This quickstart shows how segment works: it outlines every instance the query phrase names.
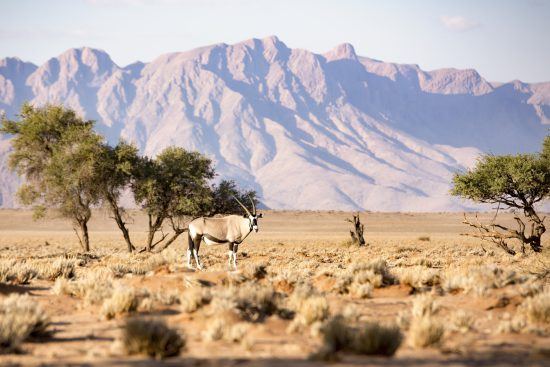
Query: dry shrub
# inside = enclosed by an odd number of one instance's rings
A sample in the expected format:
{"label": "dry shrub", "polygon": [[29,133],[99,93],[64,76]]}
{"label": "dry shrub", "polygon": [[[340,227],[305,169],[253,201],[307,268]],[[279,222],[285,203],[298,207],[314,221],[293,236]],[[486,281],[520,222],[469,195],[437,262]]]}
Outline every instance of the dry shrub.
{"label": "dry shrub", "polygon": [[474,326],[475,319],[473,315],[462,310],[459,310],[452,315],[451,320],[452,325],[454,330],[458,331],[462,333],[465,333],[473,329],[473,324]]}
{"label": "dry shrub", "polygon": [[49,331],[50,321],[40,306],[27,295],[12,294],[0,301],[0,353],[8,353],[16,351],[20,344],[25,340],[31,337],[42,337],[51,335]]}
{"label": "dry shrub", "polygon": [[212,296],[209,289],[201,288],[191,288],[182,294],[179,300],[180,308],[183,312],[190,313],[197,311],[198,309],[207,304],[212,300]]}
{"label": "dry shrub", "polygon": [[27,284],[31,279],[36,278],[37,272],[26,264],[11,260],[9,261],[0,263],[0,282],[4,283],[19,284]]}
{"label": "dry shrub", "polygon": [[442,340],[445,331],[443,324],[434,317],[439,311],[439,306],[435,301],[431,295],[425,294],[414,297],[412,309],[412,317],[409,328],[409,340],[411,345],[416,348],[424,348],[439,345]]}
{"label": "dry shrub", "polygon": [[[394,284],[395,278],[389,271],[385,260],[376,260],[368,263],[360,262],[356,262],[345,272],[339,275],[335,284],[332,290],[342,294],[352,293],[355,297],[365,298],[369,297],[371,292],[372,288],[378,288],[390,284]],[[362,285],[366,285],[370,285],[365,287],[361,287]]]}
{"label": "dry shrub", "polygon": [[550,325],[550,288],[545,288],[544,290],[537,294],[532,297],[527,297],[520,307],[519,312],[527,317],[527,320],[531,323],[535,324]]}
{"label": "dry shrub", "polygon": [[178,304],[180,303],[181,295],[180,291],[176,289],[167,290],[161,289],[161,290],[154,293],[153,294],[152,298],[157,301],[164,305],[171,305]]}
{"label": "dry shrub", "polygon": [[254,322],[261,322],[264,318],[273,314],[279,310],[278,305],[278,298],[277,294],[271,286],[265,286],[249,283],[245,283],[238,287],[229,287],[220,291],[213,295],[212,304],[212,308],[214,312],[232,311],[237,313],[243,320]]}
{"label": "dry shrub", "polygon": [[113,280],[112,273],[108,270],[104,268],[99,268],[92,271],[87,272],[82,278],[70,281],[63,278],[58,278],[53,288],[54,293],[59,294],[65,294],[81,298],[85,301],[86,304],[101,304],[106,299],[111,297],[113,290]]}
{"label": "dry shrub", "polygon": [[345,351],[358,354],[372,355],[393,356],[403,340],[403,336],[398,326],[384,326],[374,322],[369,322],[358,327],[350,326],[342,315],[337,315],[328,321],[321,329],[321,333],[323,337],[323,344],[320,350],[312,356],[314,359],[329,360],[338,360],[337,353],[341,351]]}
{"label": "dry shrub", "polygon": [[101,310],[101,314],[107,319],[111,319],[117,315],[125,313],[135,312],[138,307],[140,302],[139,297],[135,289],[130,287],[130,288],[120,286],[113,290],[111,297],[104,300]]}
{"label": "dry shrub", "polygon": [[439,271],[432,269],[426,269],[423,267],[413,267],[399,270],[398,277],[401,284],[407,285],[417,290],[425,290],[431,287],[436,286],[440,284],[440,276]]}
{"label": "dry shrub", "polygon": [[121,277],[127,274],[144,275],[155,270],[161,266],[167,264],[168,260],[161,254],[145,254],[147,255],[139,254],[137,255],[125,255],[124,257],[116,259],[109,264],[109,267],[116,277]]}
{"label": "dry shrub", "polygon": [[416,348],[424,348],[433,346],[437,346],[441,343],[444,333],[444,325],[432,316],[424,316],[422,317],[414,317],[411,322],[409,330],[409,339],[412,346]]}
{"label": "dry shrub", "polygon": [[254,264],[246,266],[243,272],[244,275],[249,279],[256,280],[260,280],[266,277],[267,275],[267,265],[262,263],[263,264]]}
{"label": "dry shrub", "polygon": [[203,340],[208,341],[215,341],[223,339],[230,342],[237,343],[243,341],[245,336],[251,327],[247,323],[241,322],[233,324],[229,322],[226,318],[222,317],[216,317],[213,321],[209,322],[205,330],[203,331],[202,336]]}
{"label": "dry shrub", "polygon": [[227,322],[223,317],[218,317],[208,323],[206,329],[202,333],[203,340],[208,341],[214,341],[221,340],[224,335],[224,331],[227,326]]}
{"label": "dry shrub", "polygon": [[143,354],[151,357],[162,358],[179,355],[180,351],[185,345],[185,338],[175,330],[170,328],[163,321],[154,320],[128,319],[125,324],[122,333],[122,342],[125,350],[128,355],[139,354]]}
{"label": "dry shrub", "polygon": [[309,326],[316,322],[323,321],[328,318],[330,312],[328,303],[323,295],[319,294],[309,283],[302,283],[297,286],[289,297],[287,303],[290,309],[295,312],[295,317],[293,321],[289,326],[288,332],[301,331],[305,326]]}
{"label": "dry shrub", "polygon": [[432,316],[438,313],[440,309],[439,304],[435,300],[433,296],[428,294],[422,294],[414,297],[412,307],[412,316],[415,318],[419,318],[427,316]]}
{"label": "dry shrub", "polygon": [[76,263],[80,260],[72,259],[59,258],[52,263],[43,261],[33,266],[37,273],[37,277],[40,279],[44,279],[53,281],[59,278],[63,278],[67,279],[74,278],[75,274]]}
{"label": "dry shrub", "polygon": [[442,286],[444,290],[449,291],[463,290],[466,292],[471,292],[479,296],[485,295],[489,289],[499,289],[511,284],[524,283],[529,277],[518,275],[514,270],[504,270],[495,266],[479,266],[477,267],[462,267],[447,271],[443,277]]}
{"label": "dry shrub", "polygon": [[419,236],[418,239],[419,241],[428,242],[430,241],[430,237],[428,236]]}

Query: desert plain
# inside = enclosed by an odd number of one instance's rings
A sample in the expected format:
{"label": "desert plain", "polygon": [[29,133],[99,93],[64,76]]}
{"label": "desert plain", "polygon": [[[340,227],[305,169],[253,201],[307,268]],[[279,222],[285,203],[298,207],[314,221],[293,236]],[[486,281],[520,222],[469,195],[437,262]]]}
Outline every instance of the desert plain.
{"label": "desert plain", "polygon": [[[314,366],[326,363],[336,366],[469,366],[488,365],[541,366],[550,364],[550,237],[545,235],[543,253],[508,255],[494,245],[460,234],[471,230],[461,222],[463,213],[361,213],[367,245],[360,247],[349,242],[351,212],[332,212],[265,211],[258,233],[253,233],[238,248],[238,271],[228,271],[226,246],[201,246],[200,253],[205,267],[202,271],[186,268],[187,235],[183,233],[173,245],[159,253],[128,254],[121,234],[106,212],[96,211],[90,225],[91,252],[83,254],[69,222],[54,218],[33,222],[31,212],[24,210],[0,210],[0,302],[17,293],[37,304],[47,323],[47,335],[26,340],[16,348],[0,355],[0,365],[109,365],[258,366]],[[161,358],[129,353],[123,336],[127,320],[161,320],[179,335],[185,344],[176,356]],[[354,334],[375,323],[392,330],[385,342],[398,347],[393,356],[365,355],[370,340],[348,341],[359,347],[342,345],[327,349],[327,333],[336,318]],[[132,211],[130,226],[132,240],[137,247],[142,247],[146,237],[146,216]],[[513,217],[503,212],[498,219],[511,225]],[[480,213],[480,220],[491,221],[492,213]]]}

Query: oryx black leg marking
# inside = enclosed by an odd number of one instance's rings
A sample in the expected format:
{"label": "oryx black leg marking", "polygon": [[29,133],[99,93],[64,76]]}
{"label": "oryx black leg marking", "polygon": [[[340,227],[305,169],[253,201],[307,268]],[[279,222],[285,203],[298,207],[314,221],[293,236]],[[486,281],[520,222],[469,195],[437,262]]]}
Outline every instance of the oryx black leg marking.
{"label": "oryx black leg marking", "polygon": [[198,254],[203,236],[197,234],[195,238],[193,238],[193,247],[191,248],[190,249],[195,260],[198,269],[202,269],[202,263],[201,265],[199,254]]}

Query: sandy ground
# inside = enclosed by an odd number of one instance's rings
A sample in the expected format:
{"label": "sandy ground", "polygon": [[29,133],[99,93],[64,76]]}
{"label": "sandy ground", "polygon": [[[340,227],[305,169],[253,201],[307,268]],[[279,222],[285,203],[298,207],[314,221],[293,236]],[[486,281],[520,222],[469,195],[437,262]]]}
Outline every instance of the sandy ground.
{"label": "sandy ground", "polygon": [[[479,240],[459,235],[468,229],[461,223],[462,214],[454,213],[419,214],[415,213],[362,213],[365,224],[367,246],[360,248],[346,245],[350,224],[344,221],[352,214],[341,212],[266,212],[258,233],[251,235],[239,249],[239,265],[242,270],[255,264],[265,264],[268,274],[265,279],[252,281],[261,284],[270,284],[283,294],[292,292],[281,279],[297,277],[312,284],[329,302],[331,315],[342,312],[351,305],[358,314],[358,319],[393,323],[401,313],[410,311],[413,298],[421,292],[433,294],[441,309],[437,316],[447,325],[442,345],[423,349],[413,348],[408,341],[407,331],[403,330],[406,339],[392,358],[365,356],[343,353],[334,365],[424,366],[495,365],[548,365],[550,361],[550,338],[541,330],[515,333],[497,330],[499,325],[514,316],[524,299],[520,294],[521,283],[486,290],[481,295],[465,291],[447,292],[436,286],[420,289],[403,283],[374,289],[370,298],[360,298],[333,291],[340,274],[355,263],[384,259],[397,278],[405,270],[443,274],[450,269],[464,269],[464,277],[471,267],[491,266],[514,270],[518,274],[541,273],[550,263],[550,240],[545,236],[543,254],[511,257],[489,244],[481,246]],[[51,338],[24,343],[19,354],[0,355],[0,365],[128,365],[173,364],[191,366],[282,366],[293,365],[314,366],[323,363],[307,359],[322,344],[319,336],[309,329],[298,332],[288,331],[289,321],[273,314],[261,322],[251,323],[242,342],[204,341],[203,332],[217,315],[206,307],[193,313],[182,312],[179,305],[156,303],[152,309],[107,320],[100,312],[100,306],[87,304],[77,297],[52,292],[54,281],[34,279],[27,284],[0,284],[0,297],[15,293],[29,294],[51,317],[54,333]],[[0,260],[45,259],[78,254],[80,250],[71,226],[59,218],[33,222],[29,211],[4,209],[0,214]],[[198,279],[210,285],[215,293],[236,275],[227,271],[226,247],[202,247],[201,252],[206,268],[202,271],[187,270],[183,265],[186,240],[184,236],[168,249],[170,260],[143,275],[127,274],[116,280],[123,286],[145,289],[150,293],[184,293],[189,291],[188,285]],[[125,356],[120,343],[121,328],[127,317],[159,318],[186,335],[187,344],[180,356],[159,361],[143,356]],[[147,255],[126,255],[122,237],[106,213],[96,212],[90,227],[93,259],[77,269],[77,278],[97,267],[110,265],[112,261],[145,261]],[[467,332],[456,331],[450,325],[457,310],[468,312],[476,320]],[[135,244],[144,244],[146,217],[135,213],[130,232]],[[548,278],[537,280],[548,287]],[[504,215],[503,220],[511,224],[511,217]],[[483,214],[480,219],[490,218],[490,214]]]}

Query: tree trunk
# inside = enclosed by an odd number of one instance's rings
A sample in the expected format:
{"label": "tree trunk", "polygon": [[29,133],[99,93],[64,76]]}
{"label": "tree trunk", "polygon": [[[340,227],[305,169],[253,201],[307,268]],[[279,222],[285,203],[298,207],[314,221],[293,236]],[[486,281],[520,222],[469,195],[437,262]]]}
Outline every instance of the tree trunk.
{"label": "tree trunk", "polygon": [[112,213],[113,211],[114,218],[119,228],[122,232],[130,254],[135,248],[132,243],[129,234],[129,232],[123,220],[120,212],[120,208],[116,200],[113,196],[108,197],[108,201],[111,207]]}
{"label": "tree trunk", "polygon": [[361,246],[365,245],[364,234],[364,226],[360,221],[360,217],[358,212],[357,215],[353,215],[353,220],[349,219],[345,219],[354,225],[354,230],[350,230],[350,234],[352,243]]}
{"label": "tree trunk", "polygon": [[82,233],[82,240],[81,240],[84,251],[88,252],[90,251],[89,238],[87,223],[87,220],[83,220],[85,221],[81,221],[80,225],[80,229]]}

